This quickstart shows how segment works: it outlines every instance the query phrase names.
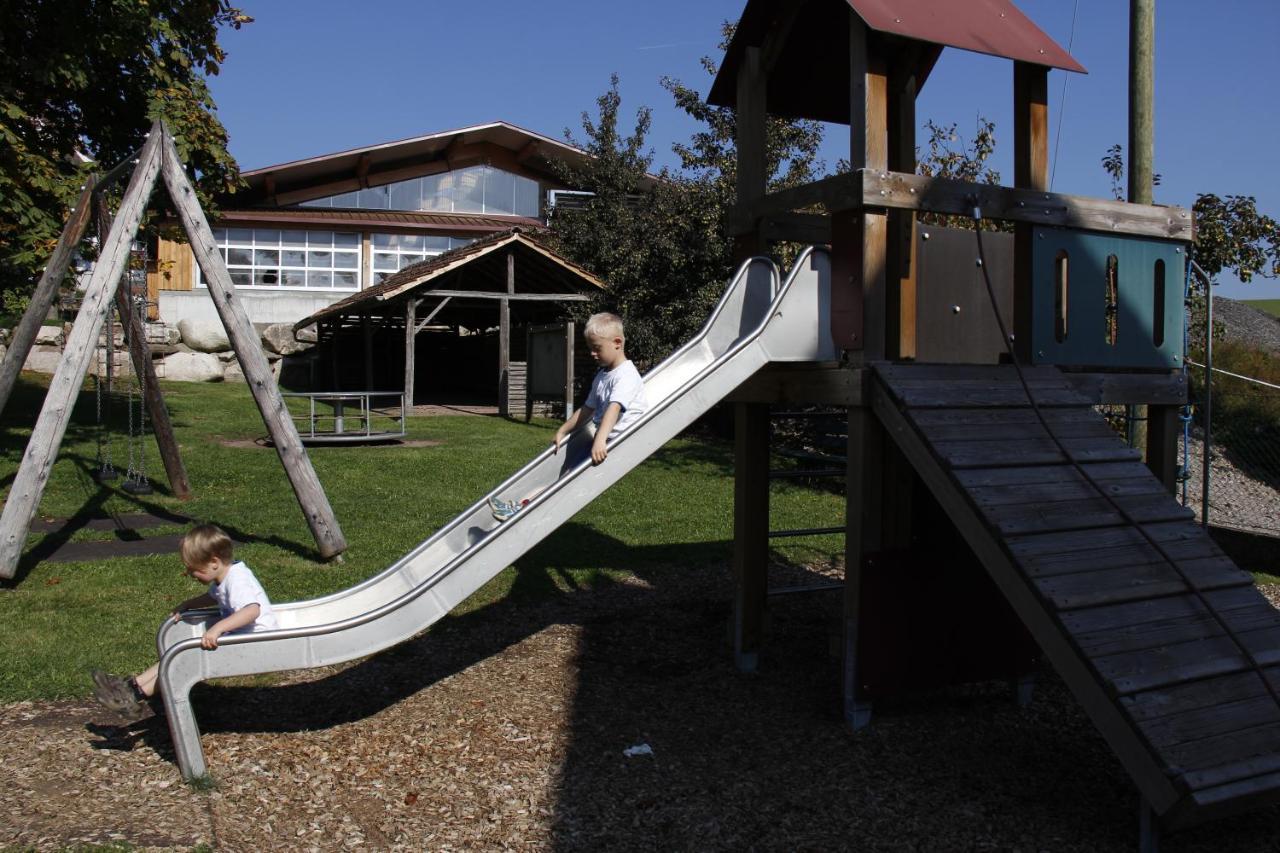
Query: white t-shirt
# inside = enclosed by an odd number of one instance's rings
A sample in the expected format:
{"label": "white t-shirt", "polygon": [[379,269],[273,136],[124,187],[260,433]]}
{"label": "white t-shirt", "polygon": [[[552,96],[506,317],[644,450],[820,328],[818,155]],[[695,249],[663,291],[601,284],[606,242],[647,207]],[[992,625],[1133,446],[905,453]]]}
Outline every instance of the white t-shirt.
{"label": "white t-shirt", "polygon": [[254,622],[232,633],[253,632],[276,629],[278,624],[267,595],[254,575],[244,562],[238,561],[231,565],[223,581],[211,583],[208,591],[218,604],[221,618],[225,618],[251,604],[257,603],[260,608],[259,615]]}
{"label": "white t-shirt", "polygon": [[638,419],[648,407],[643,380],[632,362],[626,360],[611,370],[601,368],[593,379],[591,389],[584,405],[593,409],[593,422],[598,427],[609,404],[618,402],[623,411],[609,434],[608,439],[614,438]]}

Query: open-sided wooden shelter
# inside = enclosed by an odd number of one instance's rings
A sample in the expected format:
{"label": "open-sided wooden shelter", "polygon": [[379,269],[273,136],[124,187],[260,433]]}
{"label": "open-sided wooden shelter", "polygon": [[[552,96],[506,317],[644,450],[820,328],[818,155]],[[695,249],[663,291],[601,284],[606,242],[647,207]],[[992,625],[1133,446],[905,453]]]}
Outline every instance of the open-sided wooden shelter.
{"label": "open-sided wooden shelter", "polygon": [[316,312],[295,324],[295,330],[316,325],[320,350],[327,355],[316,384],[336,390],[398,388],[402,377],[408,405],[418,398],[493,389],[501,415],[526,408],[525,329],[564,320],[567,304],[587,302],[605,287],[594,275],[555,252],[534,229],[512,228],[405,268],[380,283]]}
{"label": "open-sided wooden shelter", "polygon": [[[838,364],[791,366],[758,375],[736,391],[735,645],[739,667],[755,667],[767,592],[769,403],[818,403],[848,406],[844,693],[846,719],[855,729],[869,722],[875,680],[907,659],[893,647],[906,636],[944,654],[1013,617],[1000,646],[1042,651],[1065,680],[1133,778],[1141,795],[1144,844],[1153,844],[1152,827],[1184,825],[1280,798],[1280,617],[1174,499],[1177,407],[1185,403],[1182,339],[1186,250],[1192,237],[1192,215],[1185,209],[1072,196],[1048,191],[1048,72],[1084,70],[1007,0],[749,0],[709,96],[710,103],[737,108],[738,202],[729,221],[742,258],[765,251],[772,240],[830,243],[833,263],[831,331],[845,358]],[[1028,387],[1005,358],[929,346],[935,365],[916,362],[925,306],[917,289],[923,212],[1014,221],[1012,310],[1003,318]],[[1014,187],[980,185],[915,175],[915,99],[947,46],[1012,60]],[[765,127],[767,114],[849,124],[851,172],[781,192],[766,193]],[[1092,407],[1101,402],[1150,406],[1146,459],[1113,434]],[[951,584],[945,607],[903,582],[929,560],[941,575],[972,561],[982,583]],[[888,679],[918,685],[997,672],[970,660],[941,673]],[[1001,664],[1007,678],[1026,674],[1028,658],[1016,654]],[[954,273],[953,293],[974,283],[971,268]],[[925,546],[954,538],[968,555]],[[932,623],[946,613],[954,620],[941,635]],[[885,630],[885,611],[897,615],[897,633]],[[945,286],[928,298],[951,299]]]}

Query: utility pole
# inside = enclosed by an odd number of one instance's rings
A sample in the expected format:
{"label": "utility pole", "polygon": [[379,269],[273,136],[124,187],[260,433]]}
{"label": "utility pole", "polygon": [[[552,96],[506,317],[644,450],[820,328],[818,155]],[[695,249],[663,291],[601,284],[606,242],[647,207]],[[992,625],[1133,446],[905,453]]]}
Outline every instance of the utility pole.
{"label": "utility pole", "polygon": [[1154,55],[1155,0],[1130,0],[1129,56],[1128,199],[1131,203],[1152,204],[1153,169]]}

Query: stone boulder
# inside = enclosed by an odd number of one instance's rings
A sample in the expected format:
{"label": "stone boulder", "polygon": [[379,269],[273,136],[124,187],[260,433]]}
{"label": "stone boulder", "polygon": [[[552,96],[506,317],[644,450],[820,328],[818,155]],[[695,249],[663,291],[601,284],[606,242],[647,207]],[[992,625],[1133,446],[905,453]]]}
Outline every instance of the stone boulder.
{"label": "stone boulder", "polygon": [[310,348],[314,342],[314,330],[312,330],[312,340],[308,342],[299,340],[294,333],[292,324],[284,323],[277,323],[267,326],[260,334],[265,347],[268,351],[283,356],[292,355]]}
{"label": "stone boulder", "polygon": [[188,353],[177,352],[164,358],[160,363],[162,367],[159,373],[161,378],[178,381],[201,382],[221,381],[225,377],[222,362],[212,354],[197,352]]}
{"label": "stone boulder", "polygon": [[58,326],[45,325],[40,327],[33,342],[38,345],[56,346],[61,347],[65,340],[62,327]]}
{"label": "stone boulder", "polygon": [[33,345],[23,366],[25,370],[48,374],[54,374],[62,358],[62,351],[60,347],[44,345]]}
{"label": "stone boulder", "polygon": [[153,348],[157,346],[173,346],[181,343],[182,335],[179,329],[164,323],[147,323],[146,328],[147,341]]}
{"label": "stone boulder", "polygon": [[306,344],[315,344],[318,340],[318,326],[314,323],[294,332],[294,337],[298,342]]}
{"label": "stone boulder", "polygon": [[182,342],[194,350],[201,353],[210,353],[224,351],[231,349],[230,341],[223,326],[217,322],[188,319],[178,321],[178,329],[181,335]]}

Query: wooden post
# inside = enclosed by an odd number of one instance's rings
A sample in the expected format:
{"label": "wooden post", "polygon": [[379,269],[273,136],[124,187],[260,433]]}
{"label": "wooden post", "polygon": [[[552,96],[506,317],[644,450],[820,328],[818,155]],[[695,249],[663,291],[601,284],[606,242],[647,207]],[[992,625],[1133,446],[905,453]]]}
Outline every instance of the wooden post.
{"label": "wooden post", "polygon": [[[189,481],[174,432],[145,336],[145,330],[124,289],[117,287],[115,297],[117,310],[127,331],[130,354],[135,374],[139,378],[158,449],[173,495],[183,500],[191,499],[191,491]],[[93,202],[101,234],[109,233],[111,219],[106,200],[101,194],[95,194]]]}
{"label": "wooden post", "polygon": [[[510,415],[510,378],[509,374],[510,356],[510,300],[502,298],[499,302],[499,415],[505,417]],[[514,294],[515,262],[514,251],[508,250],[506,258],[506,292]]]}
{"label": "wooden post", "polygon": [[154,124],[127,189],[120,209],[105,240],[58,367],[53,376],[42,407],[0,517],[0,577],[13,578],[54,461],[95,349],[98,337],[129,256],[130,246],[155,183],[162,157],[162,134]]}
{"label": "wooden post", "polygon": [[[1049,129],[1047,99],[1048,67],[1014,61],[1014,187],[1048,191],[1048,139]],[[1013,343],[1016,354],[1023,363],[1030,364],[1032,360],[1031,338],[1033,294],[1033,275],[1032,260],[1034,225],[1018,222],[1015,226],[1015,260]]]}
{"label": "wooden post", "polygon": [[846,522],[842,692],[845,723],[854,731],[870,724],[871,704],[859,696],[859,638],[862,608],[875,603],[863,601],[862,582],[865,556],[880,548],[882,522],[880,492],[883,474],[881,462],[885,441],[883,429],[869,407],[850,408],[848,418],[846,489]]}
{"label": "wooden post", "polygon": [[0,414],[4,410],[23,365],[57,294],[58,287],[64,278],[76,248],[83,236],[90,218],[91,199],[96,183],[96,176],[89,176],[65,225],[53,252],[32,294],[29,305],[16,328],[0,369]]}
{"label": "wooden post", "polygon": [[1177,459],[1180,428],[1179,407],[1166,405],[1147,405],[1146,463],[1148,467],[1172,494],[1176,494],[1178,485],[1177,474],[1178,468]]}
{"label": "wooden post", "polygon": [[369,312],[361,312],[361,328],[363,352],[364,391],[373,391],[373,336]]}
{"label": "wooden post", "polygon": [[256,333],[238,297],[194,190],[183,169],[170,133],[162,127],[163,142],[163,176],[208,286],[216,308],[244,372],[248,384],[323,558],[328,559],[343,553],[347,544],[281,395]]}
{"label": "wooden post", "polygon": [[763,637],[767,584],[769,509],[769,412],[767,404],[739,403],[734,406],[735,430],[734,555],[734,654],[736,667],[743,672],[755,672]]}
{"label": "wooden post", "polygon": [[565,416],[566,420],[571,416],[574,409],[574,392],[575,370],[574,355],[576,338],[574,321],[570,320],[566,324],[565,382]]}
{"label": "wooden post", "polygon": [[[739,205],[750,205],[765,196],[767,181],[767,77],[760,48],[748,46],[744,52],[737,79],[735,142],[737,150],[736,190]],[[766,249],[760,238],[758,219],[751,233],[735,237],[734,258],[738,264]]]}
{"label": "wooden post", "polygon": [[[857,208],[832,213],[832,330],[837,346],[847,350],[861,350],[865,361],[885,358],[886,309],[885,274],[887,240],[887,215],[883,212]],[[883,56],[868,36],[866,24],[850,9],[850,162],[853,169],[882,171],[888,168],[888,83]]]}
{"label": "wooden post", "polygon": [[405,319],[405,334],[404,397],[406,406],[412,407],[414,403],[415,375],[416,361],[416,311],[419,300],[412,298],[407,299]]}
{"label": "wooden post", "polygon": [[[891,210],[888,215],[887,263],[886,357],[900,359],[914,359],[916,354],[917,220],[915,210]],[[889,80],[887,128],[888,134],[887,157],[888,170],[903,173],[916,173],[916,106],[917,84],[914,67],[919,57],[919,50],[906,50],[898,59]]]}
{"label": "wooden post", "polygon": [[[735,437],[734,543],[733,550],[734,586],[733,640],[735,665],[741,672],[755,672],[762,643],[767,595],[767,578],[769,513],[768,492],[768,407],[760,404],[735,403],[734,407]],[[737,76],[736,125],[737,164],[736,187],[739,205],[750,205],[765,195],[767,180],[767,75],[761,48],[747,46]],[[756,219],[752,231],[734,239],[734,260],[739,264],[766,249]]]}

